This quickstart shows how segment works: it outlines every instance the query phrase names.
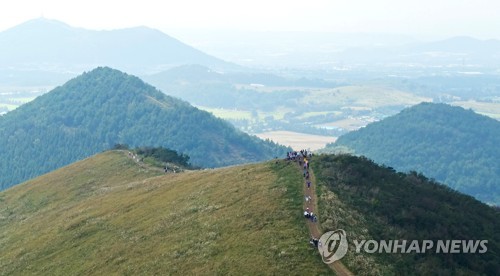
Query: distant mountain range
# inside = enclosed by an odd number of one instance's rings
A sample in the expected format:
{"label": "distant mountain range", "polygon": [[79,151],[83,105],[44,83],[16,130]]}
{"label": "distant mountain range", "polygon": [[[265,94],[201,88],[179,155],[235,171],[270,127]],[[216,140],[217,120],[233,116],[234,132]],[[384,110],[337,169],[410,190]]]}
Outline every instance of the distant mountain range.
{"label": "distant mountain range", "polygon": [[215,167],[263,160],[281,156],[287,149],[271,142],[267,142],[238,131],[228,123],[206,112],[198,110],[187,103],[168,96],[138,78],[107,67],[93,70],[67,82],[67,83],[0,117],[0,186],[5,188],[96,153],[110,148],[117,144],[127,144],[131,146],[163,146],[189,155],[194,166]]}
{"label": "distant mountain range", "polygon": [[381,164],[385,164],[401,171],[417,171],[444,183],[452,188],[475,197],[480,200],[491,204],[500,205],[500,168],[498,160],[500,160],[500,122],[491,118],[477,114],[470,110],[442,104],[423,103],[404,110],[398,114],[378,122],[373,123],[357,131],[351,132],[340,137],[332,146],[337,147],[346,147],[352,150],[357,154],[364,155]]}
{"label": "distant mountain range", "polygon": [[[460,36],[443,39],[432,39],[421,40],[405,35],[394,35],[371,33],[339,33],[317,32],[242,32],[210,33],[206,34],[198,32],[182,38],[200,48],[224,59],[229,60],[251,67],[278,68],[292,74],[291,68],[300,69],[301,76],[309,76],[320,77],[319,73],[325,73],[324,77],[328,79],[346,75],[351,70],[357,71],[358,75],[372,70],[372,66],[383,67],[387,70],[397,74],[406,75],[410,73],[425,73],[420,70],[428,69],[434,72],[438,71],[474,71],[488,66],[492,69],[496,69],[500,55],[500,40],[486,40],[476,39],[472,37]],[[380,78],[382,72],[375,69],[375,77]],[[395,69],[402,67],[408,69],[403,71]],[[329,75],[325,72],[335,70]]]}
{"label": "distant mountain range", "polygon": [[[98,66],[108,66],[136,74],[154,73],[173,67],[185,64],[198,64],[221,70],[233,70],[240,67],[211,56],[185,44],[174,38],[157,30],[145,27],[138,27],[106,31],[98,31],[72,27],[60,21],[38,18],[21,24],[0,33],[0,71],[8,72],[12,77],[5,79],[14,82],[21,80],[30,80],[25,74],[30,71],[34,77],[41,72],[49,72],[53,74],[66,75],[76,74],[85,70],[90,70]],[[57,75],[53,77],[56,81],[60,80]]]}
{"label": "distant mountain range", "polygon": [[390,66],[395,67],[399,66],[428,67],[442,66],[447,67],[452,66],[461,68],[464,71],[474,71],[481,67],[496,67],[500,59],[500,41],[496,40],[481,40],[469,37],[455,37],[444,40],[431,42],[416,42],[400,46],[360,47],[352,47],[338,53],[338,57],[347,63],[357,63],[384,66]]}

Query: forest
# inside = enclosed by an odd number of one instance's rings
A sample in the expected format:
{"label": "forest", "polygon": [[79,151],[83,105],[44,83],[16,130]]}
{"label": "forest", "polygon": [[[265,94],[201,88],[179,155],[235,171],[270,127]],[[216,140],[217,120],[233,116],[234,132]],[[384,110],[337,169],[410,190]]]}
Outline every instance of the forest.
{"label": "forest", "polygon": [[5,188],[94,154],[111,148],[116,144],[126,144],[132,147],[146,146],[155,147],[162,146],[190,156],[190,160],[194,166],[214,167],[266,160],[282,155],[287,149],[272,142],[261,140],[237,130],[228,123],[177,99],[168,96],[136,77],[108,68],[97,68],[76,78],[5,115],[0,118],[0,144],[1,150],[0,163],[1,187]]}
{"label": "forest", "polygon": [[321,155],[314,158],[312,165],[321,190],[320,205],[320,220],[324,231],[343,229],[348,233],[348,240],[356,239],[377,240],[488,240],[486,253],[482,254],[439,254],[430,251],[418,254],[367,254],[360,256],[352,252],[354,245],[349,244],[351,252],[343,260],[350,267],[355,267],[355,274],[380,275],[497,275],[500,271],[500,211],[481,202],[470,196],[459,193],[416,172],[405,173],[395,172],[393,168],[378,165],[365,157],[340,154],[341,155]]}
{"label": "forest", "polygon": [[398,114],[378,122],[373,123],[364,128],[341,136],[330,148],[343,146],[352,150],[358,155],[365,155],[378,163],[393,167],[398,170],[408,172],[412,170],[422,173],[457,190],[475,197],[487,203],[500,205],[500,167],[498,163],[500,156],[500,122],[469,110],[444,104],[423,103],[404,110]]}

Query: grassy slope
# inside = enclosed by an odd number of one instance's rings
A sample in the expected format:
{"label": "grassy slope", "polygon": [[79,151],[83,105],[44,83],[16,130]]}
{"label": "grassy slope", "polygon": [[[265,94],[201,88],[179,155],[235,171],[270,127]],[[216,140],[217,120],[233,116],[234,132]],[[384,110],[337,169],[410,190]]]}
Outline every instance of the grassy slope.
{"label": "grassy slope", "polygon": [[312,248],[307,245],[307,231],[301,216],[302,196],[302,182],[298,170],[283,163],[268,163],[158,176],[158,171],[148,171],[138,166],[122,152],[106,152],[15,187],[0,194],[0,274],[29,273],[58,275],[98,273],[146,274],[227,274],[325,274],[329,272]]}

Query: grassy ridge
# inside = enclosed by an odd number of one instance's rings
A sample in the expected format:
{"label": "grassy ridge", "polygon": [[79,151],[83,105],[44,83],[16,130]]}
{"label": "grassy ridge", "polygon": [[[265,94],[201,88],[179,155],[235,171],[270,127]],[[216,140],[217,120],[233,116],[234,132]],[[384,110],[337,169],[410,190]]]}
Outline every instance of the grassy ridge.
{"label": "grassy ridge", "polygon": [[0,222],[0,270],[2,274],[26,273],[60,275],[97,273],[146,274],[325,274],[330,271],[322,264],[315,251],[307,245],[307,232],[301,216],[302,194],[302,182],[298,170],[283,163],[269,163],[165,175],[139,167],[122,152],[107,152],[74,164],[1,193]]}

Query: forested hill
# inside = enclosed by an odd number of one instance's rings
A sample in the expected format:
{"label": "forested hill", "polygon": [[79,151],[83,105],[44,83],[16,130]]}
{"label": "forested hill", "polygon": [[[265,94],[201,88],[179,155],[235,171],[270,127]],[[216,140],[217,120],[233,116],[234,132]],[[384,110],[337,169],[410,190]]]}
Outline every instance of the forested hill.
{"label": "forested hill", "polygon": [[168,96],[137,78],[110,68],[97,68],[74,79],[44,95],[0,117],[0,182],[2,189],[110,148],[117,144],[126,144],[130,146],[162,146],[190,155],[192,165],[211,167],[258,161],[283,155],[287,148],[250,136],[237,130],[229,124],[191,106],[187,103]]}
{"label": "forested hill", "polygon": [[442,104],[423,103],[407,109],[396,115],[340,137],[333,146],[344,146],[353,150],[357,154],[364,155],[381,164],[385,164],[401,171],[413,171],[422,172],[426,175],[446,184],[454,189],[473,196],[485,202],[500,205],[500,122],[465,109]]}
{"label": "forested hill", "polygon": [[[481,202],[428,179],[424,175],[416,173],[398,173],[390,168],[380,166],[367,158],[348,155],[324,155],[313,158],[312,164],[320,190],[319,217],[323,231],[342,229],[346,231],[350,250],[342,260],[356,275],[500,275],[500,211]],[[405,253],[393,254],[384,251],[356,253],[354,240],[399,241],[406,242]],[[465,247],[460,246],[459,253],[436,253],[438,241],[456,240],[477,242],[487,240],[487,252],[466,252]],[[420,247],[425,240],[430,240],[434,242],[432,249],[419,253],[415,250],[410,251],[410,244],[417,240]]]}

